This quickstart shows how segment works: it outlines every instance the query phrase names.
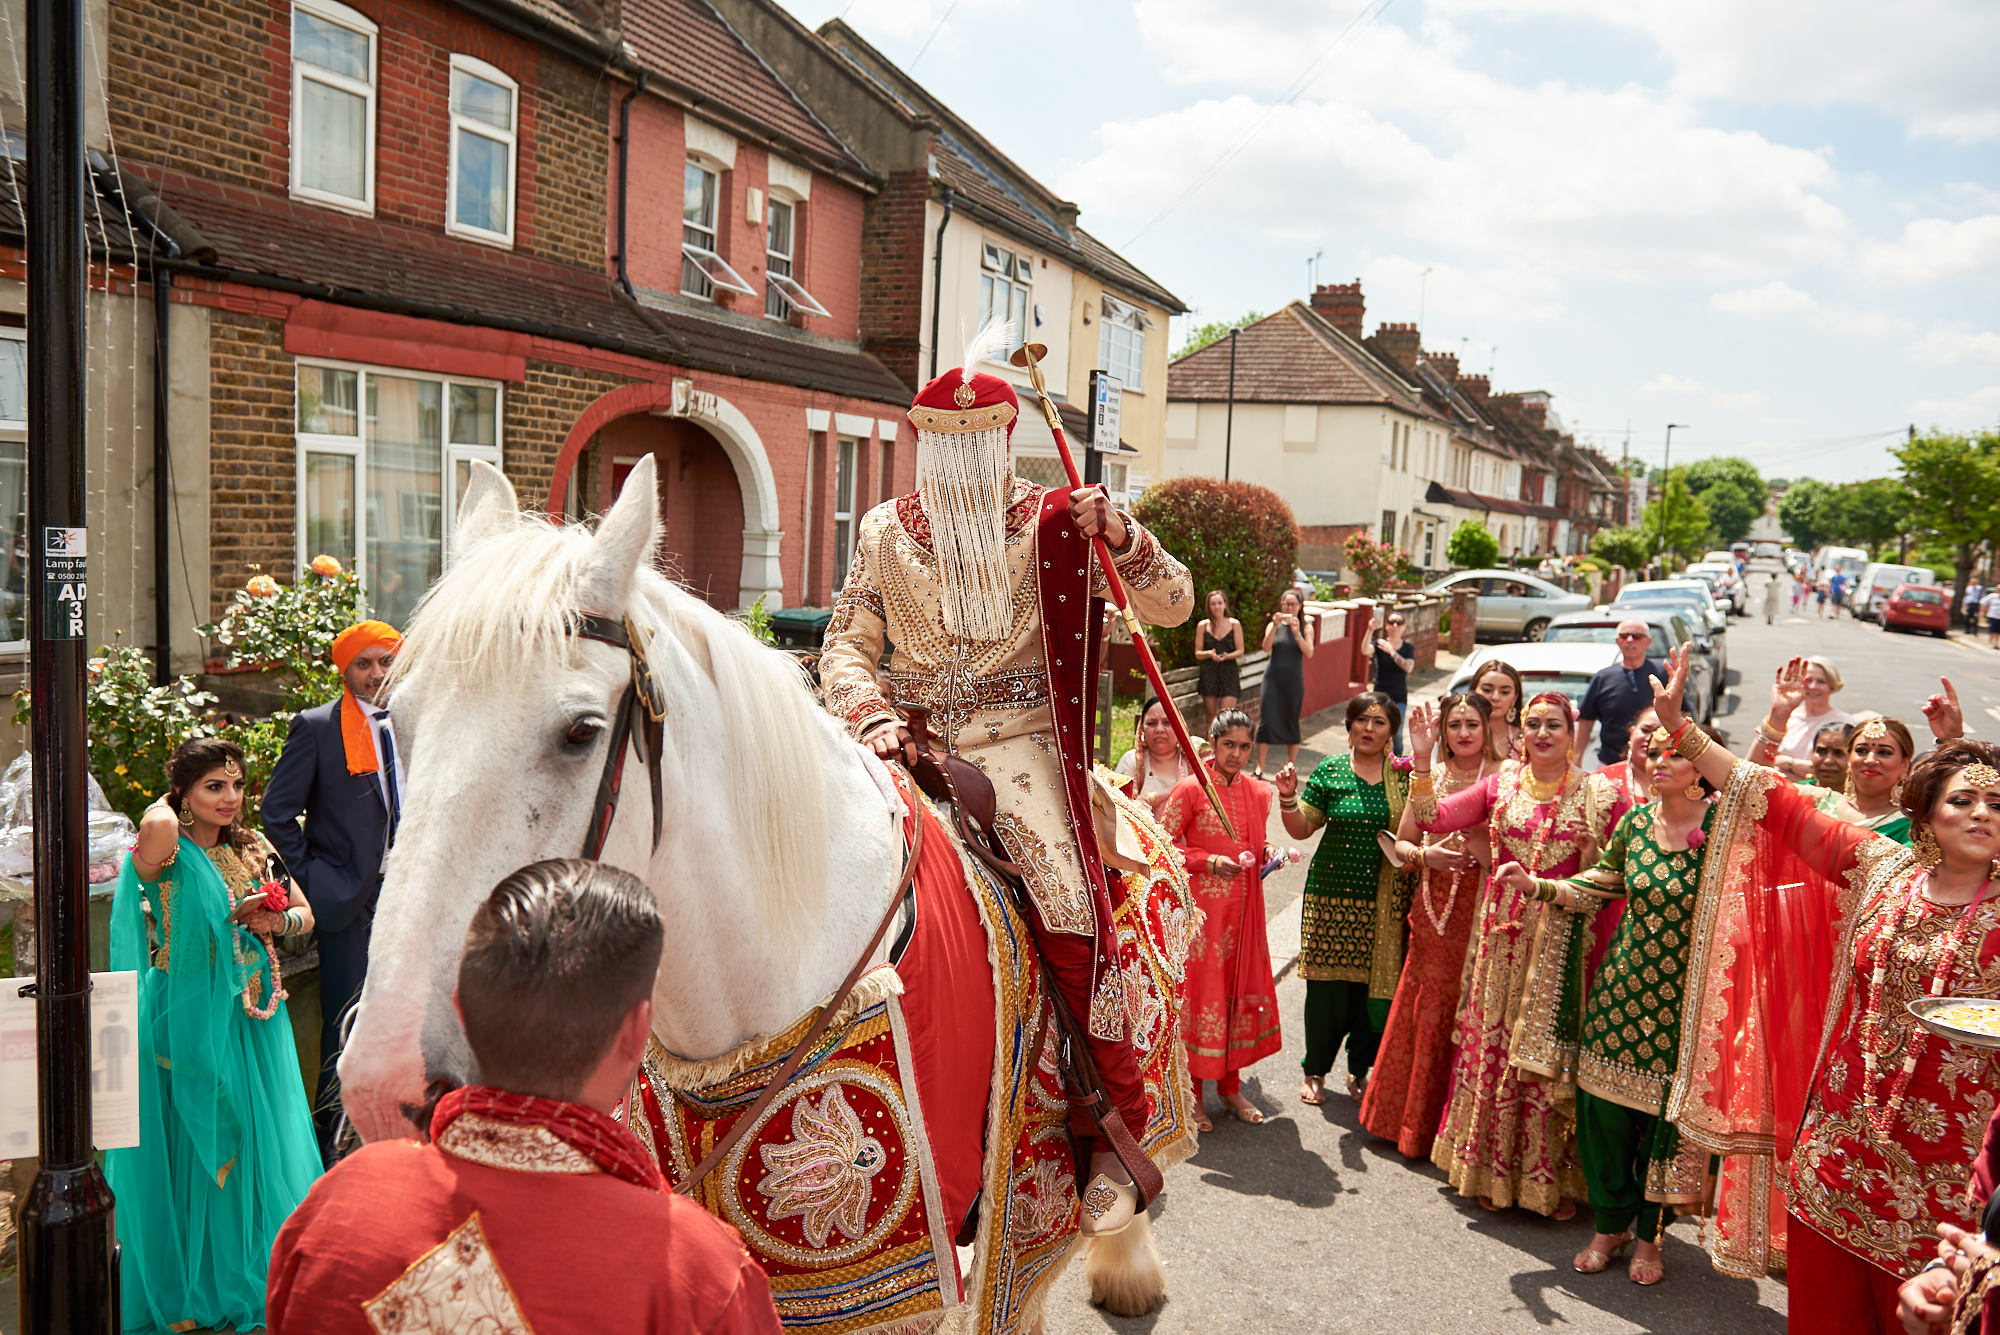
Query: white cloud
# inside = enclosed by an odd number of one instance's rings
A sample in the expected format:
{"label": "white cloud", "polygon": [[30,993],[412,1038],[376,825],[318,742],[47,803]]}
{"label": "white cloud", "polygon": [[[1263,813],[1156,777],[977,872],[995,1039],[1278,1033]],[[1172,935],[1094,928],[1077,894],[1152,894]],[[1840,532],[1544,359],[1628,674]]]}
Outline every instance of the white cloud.
{"label": "white cloud", "polygon": [[1750,288],[1718,293],[1710,298],[1711,307],[1724,313],[1753,318],[1790,320],[1820,332],[1874,338],[1906,335],[1915,327],[1904,317],[1820,302],[1817,298],[1778,280]]}
{"label": "white cloud", "polygon": [[1963,273],[2000,268],[2000,211],[1957,221],[1935,218],[1917,219],[1907,225],[1898,241],[1865,246],[1861,258],[1863,270],[1872,276],[1893,281],[1926,282]]}
{"label": "white cloud", "polygon": [[[1629,280],[1756,279],[1804,265],[1837,263],[1847,251],[1848,223],[1828,196],[1836,180],[1828,152],[1776,144],[1758,133],[1706,125],[1687,100],[1635,85],[1600,90],[1557,83],[1514,87],[1460,62],[1461,40],[1444,22],[1432,22],[1419,35],[1380,25],[1358,32],[1336,55],[1309,98],[1282,107],[1239,93],[1099,128],[1097,153],[1054,183],[1094,216],[1114,215],[1113,242],[1167,208],[1230,230],[1285,242],[1372,227],[1409,239],[1407,247],[1452,248],[1550,275],[1589,274]],[[1287,10],[1218,8],[1208,0],[1140,0],[1140,24],[1163,57],[1168,77],[1188,81],[1234,76],[1268,89],[1272,50],[1309,51],[1322,34],[1287,31]],[[1174,203],[1192,181],[1241,142],[1241,150],[1183,203]]]}
{"label": "white cloud", "polygon": [[2000,385],[1991,385],[1952,399],[1922,399],[1913,404],[1910,413],[1918,422],[1937,425],[1947,429],[1988,427],[2000,422]]}
{"label": "white cloud", "polygon": [[1672,88],[1686,96],[1752,105],[1832,106],[1845,103],[1873,107],[1898,117],[1916,134],[1966,142],[2000,139],[2000,102],[1992,94],[1992,53],[2000,47],[2000,8],[1986,0],[1904,0],[1891,6],[1848,0],[1766,0],[1747,5],[1739,0],[1429,0],[1432,12],[1511,19],[1553,15],[1582,19],[1639,32],[1655,43],[1674,69]]}
{"label": "white cloud", "polygon": [[[1505,263],[1475,272],[1446,263],[1429,264],[1397,254],[1367,260],[1359,270],[1364,292],[1378,302],[1414,314],[1420,310],[1427,325],[1434,328],[1439,320],[1463,327],[1467,322],[1544,324],[1560,320],[1569,314],[1560,280],[1543,269]],[[1338,274],[1330,276],[1337,281],[1345,280]]]}
{"label": "white cloud", "polygon": [[1941,365],[1957,365],[1969,363],[1986,363],[2000,365],[2000,334],[1992,331],[1976,331],[1964,326],[1941,326],[1932,330],[1912,347],[1911,354],[1916,360]]}
{"label": "white cloud", "polygon": [[1723,409],[1741,412],[1754,410],[1765,403],[1765,395],[1758,391],[1726,391],[1712,387],[1698,380],[1663,372],[1641,386],[1640,393],[1680,401],[1694,400]]}

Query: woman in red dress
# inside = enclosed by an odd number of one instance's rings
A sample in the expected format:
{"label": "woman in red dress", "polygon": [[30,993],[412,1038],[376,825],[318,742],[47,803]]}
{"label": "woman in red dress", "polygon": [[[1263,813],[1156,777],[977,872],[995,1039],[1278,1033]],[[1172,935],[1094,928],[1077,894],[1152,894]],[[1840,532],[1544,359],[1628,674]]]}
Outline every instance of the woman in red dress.
{"label": "woman in red dress", "polygon": [[1204,918],[1189,947],[1182,1005],[1183,1025],[1199,1131],[1212,1130],[1202,1102],[1202,1081],[1212,1079],[1229,1110],[1244,1123],[1263,1123],[1265,1116],[1240,1090],[1240,1070],[1282,1049],[1282,1039],[1267,941],[1261,872],[1268,853],[1264,841],[1274,789],[1242,771],[1254,746],[1254,728],[1246,712],[1230,708],[1217,714],[1210,728],[1214,754],[1208,763],[1235,837],[1226,831],[1211,806],[1198,776],[1181,780],[1161,806],[1160,821],[1186,863],[1194,896]]}
{"label": "woman in red dress", "polygon": [[[1925,709],[1943,742],[1911,767],[1900,802],[1916,830],[1913,848],[1819,812],[1806,794],[1771,770],[1743,762],[1687,725],[1679,704],[1686,677],[1686,652],[1675,651],[1669,682],[1655,685],[1656,709],[1680,751],[1721,794],[1712,834],[1733,849],[1728,868],[1704,892],[1693,916],[1689,976],[1703,980],[1683,1031],[1683,1059],[1667,1113],[1687,1139],[1725,1156],[1709,1249],[1725,1272],[1762,1273],[1780,1244],[1787,1255],[1790,1332],[1820,1335],[1879,1335],[1897,1331],[1897,1287],[1932,1257],[1939,1224],[1976,1228],[1964,1182],[2000,1090],[2000,1054],[1935,1038],[1913,1020],[1906,1004],[1929,996],[2000,997],[2000,898],[1993,893],[2000,838],[2000,745],[1959,739],[1957,713],[1938,696]],[[1773,1213],[1774,1161],[1785,1168],[1786,1218]]]}
{"label": "woman in red dress", "polygon": [[[1438,838],[1422,833],[1412,808],[1405,806],[1392,857],[1397,866],[1416,868],[1418,880],[1408,917],[1409,948],[1360,1113],[1361,1125],[1376,1136],[1396,1142],[1399,1152],[1412,1159],[1428,1159],[1447,1100],[1452,1064],[1451,1041],[1471,932],[1492,850],[1484,826]],[[1427,708],[1414,711],[1409,722],[1412,748],[1436,748],[1436,792],[1443,797],[1478,783],[1490,771],[1496,772],[1505,755],[1485,697],[1457,692],[1440,701],[1434,716]]]}

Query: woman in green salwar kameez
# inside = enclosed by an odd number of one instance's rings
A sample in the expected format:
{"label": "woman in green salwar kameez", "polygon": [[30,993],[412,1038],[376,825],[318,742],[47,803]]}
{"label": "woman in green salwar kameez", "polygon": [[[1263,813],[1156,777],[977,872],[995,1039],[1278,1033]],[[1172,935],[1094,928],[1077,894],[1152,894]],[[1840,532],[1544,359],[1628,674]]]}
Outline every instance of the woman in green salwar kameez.
{"label": "woman in green salwar kameez", "polygon": [[1691,990],[1686,965],[1705,865],[1712,790],[1674,750],[1667,733],[1656,730],[1647,741],[1656,799],[1623,815],[1595,866],[1568,880],[1536,879],[1515,863],[1498,873],[1503,882],[1569,909],[1621,896],[1628,901],[1583,1006],[1578,1058],[1576,1112],[1579,1159],[1596,1221],[1596,1237],[1572,1262],[1582,1274],[1603,1271],[1619,1251],[1634,1245],[1629,1277],[1642,1286],[1662,1280],[1660,1242],[1671,1207],[1701,1200],[1707,1155],[1682,1141],[1664,1113],[1678,1067],[1683,1003]]}
{"label": "woman in green salwar kameez", "polygon": [[1408,792],[1408,761],[1388,754],[1400,720],[1400,709],[1386,695],[1370,691],[1349,700],[1345,715],[1351,753],[1324,758],[1302,785],[1290,764],[1275,777],[1281,817],[1288,832],[1300,840],[1325,827],[1309,869],[1302,908],[1302,944],[1297,967],[1307,984],[1302,1102],[1320,1104],[1327,1073],[1344,1040],[1347,1049],[1348,1093],[1361,1100],[1403,964],[1403,920],[1409,906],[1406,882],[1385,857],[1377,835],[1396,830]]}

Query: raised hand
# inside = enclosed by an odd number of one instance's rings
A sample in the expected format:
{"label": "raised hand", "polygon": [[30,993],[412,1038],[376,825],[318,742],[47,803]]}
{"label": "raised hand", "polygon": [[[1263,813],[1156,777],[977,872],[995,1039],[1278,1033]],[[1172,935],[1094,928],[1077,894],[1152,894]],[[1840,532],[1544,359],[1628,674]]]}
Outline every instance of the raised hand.
{"label": "raised hand", "polygon": [[1662,726],[1671,732],[1677,730],[1685,721],[1682,704],[1685,695],[1689,669],[1689,645],[1683,645],[1671,650],[1667,658],[1668,680],[1663,683],[1658,678],[1649,678],[1654,697],[1654,708]]}
{"label": "raised hand", "polygon": [[1412,756],[1421,763],[1419,767],[1427,767],[1434,752],[1437,739],[1437,712],[1435,704],[1429,701],[1422,701],[1412,706],[1407,720]]}
{"label": "raised hand", "polygon": [[1806,693],[1806,664],[1804,658],[1792,657],[1775,672],[1771,695],[1771,721],[1779,724],[1790,717],[1804,702]]}
{"label": "raised hand", "polygon": [[1272,781],[1280,798],[1288,801],[1295,796],[1299,787],[1299,780],[1295,764],[1288,763],[1277,772]]}
{"label": "raised hand", "polygon": [[1921,706],[1934,735],[1941,741],[1963,737],[1965,733],[1963,712],[1954,687],[1948,678],[1940,677],[1942,693],[1933,695]]}
{"label": "raised hand", "polygon": [[1494,880],[1503,887],[1520,895],[1531,895],[1534,889],[1534,876],[1517,861],[1509,861],[1498,868],[1494,874]]}

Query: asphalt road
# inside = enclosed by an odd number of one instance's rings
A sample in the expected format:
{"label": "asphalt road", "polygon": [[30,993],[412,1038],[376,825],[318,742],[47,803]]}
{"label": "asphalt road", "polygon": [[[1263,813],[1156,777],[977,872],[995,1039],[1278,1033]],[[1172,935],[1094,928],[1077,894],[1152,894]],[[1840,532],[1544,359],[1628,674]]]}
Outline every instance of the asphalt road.
{"label": "asphalt road", "polygon": [[[1210,1095],[1216,1126],[1193,1159],[1171,1171],[1153,1218],[1170,1283],[1168,1300],[1147,1318],[1117,1319],[1089,1306],[1080,1265],[1056,1284],[1047,1315],[1049,1332],[1381,1332],[1522,1332],[1777,1335],[1784,1330],[1785,1283],[1727,1278],[1715,1272],[1697,1243],[1697,1221],[1681,1219],[1667,1233],[1665,1284],[1649,1291],[1629,1283],[1622,1261],[1600,1276],[1574,1275],[1568,1260],[1591,1236],[1587,1210],[1566,1224],[1515,1211],[1491,1214],[1451,1193],[1438,1169],[1405,1161],[1392,1146],[1359,1130],[1353,1102],[1337,1092],[1341,1062],[1322,1109],[1297,1101],[1304,986],[1288,967],[1297,950],[1302,867],[1279,871],[1267,885],[1272,951],[1284,1021],[1285,1049],[1246,1072],[1245,1090],[1271,1117],[1259,1127],[1221,1117]],[[1768,684],[1777,666],[1792,653],[1823,654],[1840,666],[1847,684],[1835,701],[1848,710],[1878,709],[1926,734],[1919,706],[1943,674],[1953,679],[1974,735],[2000,737],[2000,653],[1954,641],[1887,633],[1872,624],[1791,617],[1788,604],[1775,627],[1749,616],[1733,620],[1730,633],[1731,685],[1716,722],[1739,749],[1768,704]],[[1273,842],[1291,842],[1274,824]]]}

